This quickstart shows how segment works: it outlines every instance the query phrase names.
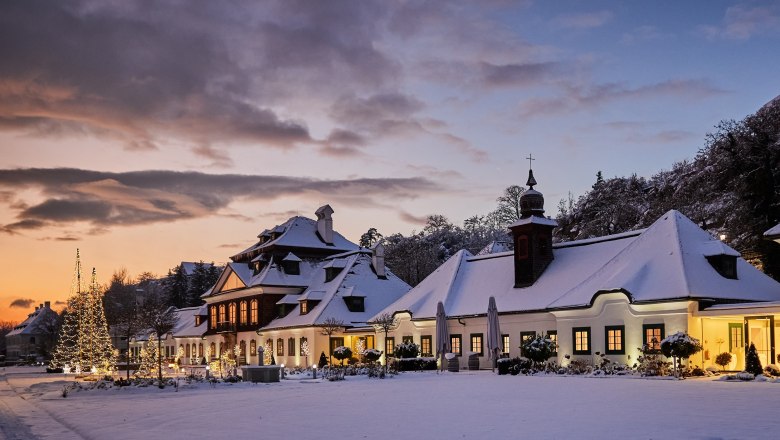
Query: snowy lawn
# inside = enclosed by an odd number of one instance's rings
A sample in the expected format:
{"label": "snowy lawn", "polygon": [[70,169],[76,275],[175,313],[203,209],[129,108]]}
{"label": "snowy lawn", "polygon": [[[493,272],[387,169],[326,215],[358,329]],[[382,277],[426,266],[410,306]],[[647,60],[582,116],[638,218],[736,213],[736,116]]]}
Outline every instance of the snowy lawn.
{"label": "snowy lawn", "polygon": [[709,378],[678,381],[612,377],[606,378],[499,376],[488,371],[449,373],[405,373],[386,380],[351,377],[339,382],[290,379],[274,384],[202,384],[178,389],[134,388],[72,392],[65,400],[60,395],[64,382],[61,375],[44,375],[7,371],[8,382],[30,402],[39,406],[86,439],[178,439],[211,438],[368,439],[532,438],[773,438],[780,428],[780,383],[724,382]]}

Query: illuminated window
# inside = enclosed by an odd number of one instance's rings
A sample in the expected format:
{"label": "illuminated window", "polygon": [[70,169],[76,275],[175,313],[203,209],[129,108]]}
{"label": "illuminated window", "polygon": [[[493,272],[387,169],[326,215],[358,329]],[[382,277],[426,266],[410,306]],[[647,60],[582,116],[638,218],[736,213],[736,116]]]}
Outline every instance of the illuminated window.
{"label": "illuminated window", "polygon": [[433,355],[432,350],[432,336],[428,335],[423,335],[421,338],[421,346],[420,350],[421,352],[421,356],[426,357],[430,357]]}
{"label": "illuminated window", "polygon": [[548,330],[547,333],[547,338],[551,340],[555,345],[555,351],[550,355],[553,356],[557,356],[558,339],[557,334],[557,330]]}
{"label": "illuminated window", "polygon": [[524,356],[523,352],[522,347],[528,340],[533,339],[536,337],[536,332],[532,331],[523,331],[525,332],[520,332],[521,350],[521,356]]}
{"label": "illuminated window", "polygon": [[[186,358],[190,358],[191,356],[191,349],[189,344],[187,344],[186,347],[182,347],[184,348],[185,356]],[[180,346],[181,348],[181,345]]]}
{"label": "illuminated window", "polygon": [[258,301],[255,299],[251,301],[250,306],[250,312],[251,324],[256,324],[259,322],[258,319]]}
{"label": "illuminated window", "polygon": [[307,314],[308,312],[308,305],[307,301],[303,300],[305,301],[300,301],[300,314],[303,315]]}
{"label": "illuminated window", "polygon": [[409,335],[407,335],[402,337],[402,342],[405,344],[411,344],[415,341],[413,341],[413,336]]}
{"label": "illuminated window", "polygon": [[212,359],[216,357],[217,353],[216,350],[216,346],[214,342],[211,342],[210,347],[210,356]]}
{"label": "illuminated window", "polygon": [[572,329],[573,333],[573,339],[574,345],[573,354],[577,355],[590,354],[591,352],[590,339],[590,327],[576,327]]}
{"label": "illuminated window", "polygon": [[276,355],[279,356],[284,356],[284,342],[282,338],[278,338],[276,342]]}
{"label": "illuminated window", "polygon": [[291,337],[289,338],[288,339],[288,355],[290,356],[294,356],[295,354],[295,339]]}
{"label": "illuminated window", "polygon": [[462,355],[462,340],[461,335],[457,334],[455,334],[450,336],[451,341],[451,352],[458,355]]}
{"label": "illuminated window", "polygon": [[250,339],[250,356],[256,356],[257,354],[257,344],[256,340],[252,339],[251,341]]}
{"label": "illuminated window", "polygon": [[391,356],[395,353],[394,352],[395,341],[394,337],[387,337],[386,340],[385,349],[386,355]]}
{"label": "illuminated window", "polygon": [[471,351],[481,356],[483,351],[483,333],[477,334],[470,334],[471,346]]}
{"label": "illuminated window", "polygon": [[198,346],[198,357],[202,358],[204,355],[204,348],[202,343],[199,343]]}
{"label": "illuminated window", "polygon": [[744,347],[743,336],[743,325],[740,323],[728,323],[729,331],[729,351],[733,353],[743,348]]}
{"label": "illuminated window", "polygon": [[245,301],[241,301],[240,304],[240,323],[245,325],[246,323],[247,325],[247,302]]}
{"label": "illuminated window", "polygon": [[375,347],[375,343],[374,336],[372,335],[367,335],[365,338],[365,348],[368,349],[374,349]]}
{"label": "illuminated window", "polygon": [[643,345],[647,346],[648,350],[655,351],[660,351],[661,342],[664,338],[664,324],[647,324],[643,326]]}
{"label": "illuminated window", "polygon": [[625,330],[625,326],[621,325],[622,326],[606,326],[605,329],[606,344],[605,345],[607,354],[625,354],[624,338]]}
{"label": "illuminated window", "polygon": [[210,328],[212,329],[216,329],[217,325],[217,321],[216,308],[217,307],[212,305],[210,308]]}
{"label": "illuminated window", "polygon": [[306,350],[308,350],[308,347],[307,338],[303,337],[302,336],[299,340],[299,352],[301,356],[308,356],[308,353],[305,352],[304,347],[304,343],[306,343]]}
{"label": "illuminated window", "polygon": [[510,347],[510,336],[507,334],[503,334],[502,337],[502,353],[507,354],[509,353]]}
{"label": "illuminated window", "polygon": [[226,308],[224,304],[220,304],[219,307],[219,323],[224,323],[226,320],[226,312],[225,314]]}
{"label": "illuminated window", "polygon": [[243,359],[241,360],[245,359],[246,353],[246,342],[243,340],[241,340],[239,344],[239,356]]}
{"label": "illuminated window", "polygon": [[235,324],[236,322],[236,304],[232,301],[229,306],[229,319],[230,323]]}

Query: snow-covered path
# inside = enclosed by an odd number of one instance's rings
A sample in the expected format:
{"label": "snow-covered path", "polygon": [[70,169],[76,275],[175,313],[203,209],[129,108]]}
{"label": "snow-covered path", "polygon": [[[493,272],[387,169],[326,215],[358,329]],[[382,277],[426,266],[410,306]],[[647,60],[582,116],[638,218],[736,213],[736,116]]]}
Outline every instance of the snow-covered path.
{"label": "snow-covered path", "polygon": [[488,371],[451,373],[408,373],[386,380],[349,377],[343,382],[288,380],[275,384],[199,385],[174,389],[134,388],[72,392],[66,400],[59,395],[64,382],[34,383],[43,379],[9,374],[13,387],[27,389],[25,397],[66,423],[87,439],[140,439],[245,438],[249,435],[260,438],[343,439],[456,438],[472,439],[501,437],[520,438],[652,438],[721,439],[770,438],[780,430],[780,383],[736,383],[699,379],[681,381],[614,378],[496,376]]}

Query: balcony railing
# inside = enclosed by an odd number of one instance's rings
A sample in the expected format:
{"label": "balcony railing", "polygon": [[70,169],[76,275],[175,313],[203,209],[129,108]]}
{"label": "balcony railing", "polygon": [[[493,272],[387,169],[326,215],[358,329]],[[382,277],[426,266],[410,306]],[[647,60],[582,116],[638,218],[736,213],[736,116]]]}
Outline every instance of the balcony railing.
{"label": "balcony railing", "polygon": [[224,321],[226,322],[221,322],[217,323],[217,333],[235,333],[236,331],[236,324],[228,321]]}

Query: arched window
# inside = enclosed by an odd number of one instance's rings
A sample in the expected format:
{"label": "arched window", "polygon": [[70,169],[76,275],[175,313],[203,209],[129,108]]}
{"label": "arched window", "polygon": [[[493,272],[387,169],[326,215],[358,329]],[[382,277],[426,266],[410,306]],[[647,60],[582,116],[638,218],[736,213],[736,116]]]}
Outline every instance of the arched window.
{"label": "arched window", "polygon": [[257,344],[256,340],[252,339],[250,342],[250,356],[256,356],[257,354]]}
{"label": "arched window", "polygon": [[191,346],[191,357],[197,357],[197,347],[195,343],[192,343]]}
{"label": "arched window", "polygon": [[210,356],[212,359],[216,357],[217,354],[216,349],[216,344],[213,342],[211,342],[210,345]]}
{"label": "arched window", "polygon": [[204,351],[203,345],[204,344],[200,343],[198,345],[198,357],[202,358],[204,355],[203,351]]}
{"label": "arched window", "polygon": [[235,324],[236,322],[236,304],[232,301],[229,306],[229,319],[230,323]]}
{"label": "arched window", "polygon": [[186,346],[184,350],[185,352],[185,358],[190,358],[191,356],[191,349],[189,344],[186,344]]}
{"label": "arched window", "polygon": [[254,298],[251,302],[251,324],[256,324],[259,322],[258,319],[258,300]]}
{"label": "arched window", "polygon": [[282,338],[278,338],[276,342],[277,346],[276,347],[276,352],[277,356],[284,356],[284,341]]}
{"label": "arched window", "polygon": [[218,356],[221,357],[223,352],[223,342],[219,342],[219,347]]}
{"label": "arched window", "polygon": [[240,353],[242,360],[245,359],[246,353],[246,342],[243,340],[241,340],[239,345]]}
{"label": "arched window", "polygon": [[210,308],[210,328],[212,329],[216,329],[217,325],[217,317],[216,306],[212,305]]}
{"label": "arched window", "polygon": [[294,356],[295,354],[295,338],[291,337],[289,338],[288,339],[288,355],[290,356]]}
{"label": "arched window", "polygon": [[218,322],[221,323],[227,322],[226,321],[226,312],[225,314],[226,308],[224,304],[220,304],[219,307],[219,318]]}
{"label": "arched window", "polygon": [[240,306],[240,323],[244,325],[247,324],[247,302],[245,301],[241,301]]}

